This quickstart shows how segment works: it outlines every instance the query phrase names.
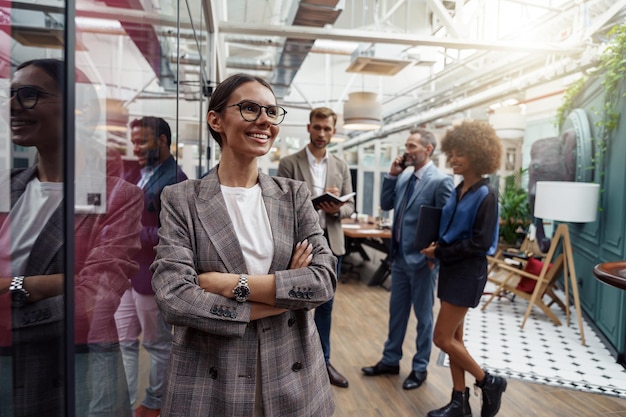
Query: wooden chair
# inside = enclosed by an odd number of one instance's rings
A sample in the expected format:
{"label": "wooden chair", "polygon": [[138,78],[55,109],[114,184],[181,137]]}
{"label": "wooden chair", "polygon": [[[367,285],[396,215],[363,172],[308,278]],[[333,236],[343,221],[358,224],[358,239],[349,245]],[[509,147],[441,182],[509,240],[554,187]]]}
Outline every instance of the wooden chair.
{"label": "wooden chair", "polygon": [[[532,310],[533,306],[537,306],[557,325],[561,325],[561,322],[550,308],[551,305],[555,303],[565,311],[567,308],[563,301],[558,298],[554,291],[555,286],[558,279],[562,274],[564,266],[564,258],[562,253],[550,265],[544,264],[539,273],[535,274],[524,270],[505,262],[504,260],[493,257],[490,260],[490,270],[500,269],[503,274],[500,274],[501,279],[490,278],[493,282],[497,282],[497,287],[489,299],[485,302],[481,308],[482,311],[492,302],[495,297],[500,297],[506,294],[512,294],[516,297],[528,300],[529,304],[520,327],[523,328]],[[529,293],[518,288],[519,279],[523,277],[535,281],[533,292]],[[547,304],[543,301],[546,297],[549,299]]]}
{"label": "wooden chair", "polygon": [[[517,266],[522,267],[526,259],[531,256],[538,256],[543,259],[544,254],[540,252],[539,248],[531,242],[528,235],[526,235],[519,248],[504,248],[500,246],[493,256],[487,256],[488,262],[488,270],[487,272],[488,280],[497,286],[501,284],[503,275],[507,276],[508,272],[499,270],[499,266],[503,262],[513,266]],[[503,291],[496,295],[499,299],[507,294]],[[523,253],[523,257],[510,256],[515,253],[522,255]],[[484,295],[492,295],[493,293],[489,292],[485,292]],[[514,297],[506,297],[513,299]]]}

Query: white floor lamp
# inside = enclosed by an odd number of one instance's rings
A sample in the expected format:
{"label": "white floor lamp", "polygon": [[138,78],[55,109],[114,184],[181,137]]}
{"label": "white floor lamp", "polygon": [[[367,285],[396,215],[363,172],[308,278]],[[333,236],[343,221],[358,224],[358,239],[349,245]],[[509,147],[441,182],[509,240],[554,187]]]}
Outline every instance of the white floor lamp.
{"label": "white floor lamp", "polygon": [[[536,185],[534,216],[540,219],[548,219],[561,222],[586,223],[595,221],[598,209],[599,184],[579,182],[547,181],[538,181]],[[564,276],[566,315],[568,327],[570,323],[569,304],[569,285],[571,284],[573,297],[577,315],[582,344],[585,345],[585,341],[575,266],[568,225],[567,223],[560,223],[555,232],[549,249],[546,255],[544,268],[547,268],[552,259],[560,241],[562,240],[564,260]],[[529,315],[536,298],[537,290],[532,296],[530,303],[522,324],[523,326]]]}

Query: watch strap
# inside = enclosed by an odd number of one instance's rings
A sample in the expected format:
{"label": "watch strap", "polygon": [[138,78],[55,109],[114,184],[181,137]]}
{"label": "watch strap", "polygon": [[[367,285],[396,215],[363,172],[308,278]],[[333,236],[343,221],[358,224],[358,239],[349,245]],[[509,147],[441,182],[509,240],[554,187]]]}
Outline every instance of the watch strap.
{"label": "watch strap", "polygon": [[23,284],[25,277],[23,276],[16,276],[12,278],[11,283],[9,287],[9,291],[10,291],[22,290],[27,291],[23,289]]}

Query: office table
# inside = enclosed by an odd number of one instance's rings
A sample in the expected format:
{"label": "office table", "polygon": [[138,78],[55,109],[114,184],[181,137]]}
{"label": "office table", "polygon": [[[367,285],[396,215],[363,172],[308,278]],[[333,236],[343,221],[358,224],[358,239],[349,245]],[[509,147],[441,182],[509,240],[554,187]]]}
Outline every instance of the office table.
{"label": "office table", "polygon": [[368,286],[375,286],[382,285],[390,272],[391,265],[389,257],[389,247],[391,236],[391,230],[387,228],[383,229],[379,229],[377,222],[356,222],[351,219],[344,219],[342,222],[343,233],[346,238],[346,246],[347,254],[353,252],[357,252],[362,256],[364,260],[369,261],[369,257],[363,248],[363,245],[371,247],[386,254],[385,258],[367,283]]}

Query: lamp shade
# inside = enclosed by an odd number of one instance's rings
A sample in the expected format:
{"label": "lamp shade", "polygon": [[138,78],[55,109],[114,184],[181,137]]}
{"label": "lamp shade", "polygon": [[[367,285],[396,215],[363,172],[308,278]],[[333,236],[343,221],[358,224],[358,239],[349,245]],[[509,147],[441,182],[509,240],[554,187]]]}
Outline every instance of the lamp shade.
{"label": "lamp shade", "polygon": [[355,92],[349,94],[349,99],[344,104],[344,123],[343,128],[347,130],[371,130],[380,129],[382,122],[382,105],[377,101],[375,93],[367,92]]}
{"label": "lamp shade", "polygon": [[520,106],[508,106],[494,110],[489,118],[489,122],[492,126],[500,139],[516,139],[523,138],[526,125],[525,115],[523,115]]}
{"label": "lamp shade", "polygon": [[550,181],[538,181],[536,184],[536,191],[534,213],[535,217],[544,219],[548,219],[565,222],[584,223],[595,221],[598,209],[599,189],[599,184],[580,182]]}

